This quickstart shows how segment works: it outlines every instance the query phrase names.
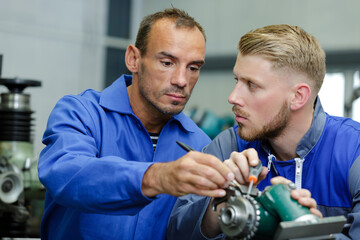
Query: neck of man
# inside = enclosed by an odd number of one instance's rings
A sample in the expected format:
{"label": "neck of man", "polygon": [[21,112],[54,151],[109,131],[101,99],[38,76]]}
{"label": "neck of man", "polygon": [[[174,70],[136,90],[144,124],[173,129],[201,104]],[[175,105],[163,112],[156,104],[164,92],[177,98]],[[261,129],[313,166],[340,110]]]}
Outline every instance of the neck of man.
{"label": "neck of man", "polygon": [[168,122],[171,117],[160,112],[153,106],[144,99],[141,95],[139,91],[136,91],[137,88],[132,85],[127,87],[127,90],[131,107],[134,113],[140,120],[144,126],[147,131],[151,133],[160,133],[164,125]]}
{"label": "neck of man", "polygon": [[278,137],[273,138],[268,140],[272,149],[272,154],[275,155],[277,160],[281,161],[285,161],[299,157],[296,151],[297,147],[299,143],[306,133],[310,128],[312,123],[314,110],[312,106],[296,111],[292,112],[290,118],[289,122],[287,126]]}

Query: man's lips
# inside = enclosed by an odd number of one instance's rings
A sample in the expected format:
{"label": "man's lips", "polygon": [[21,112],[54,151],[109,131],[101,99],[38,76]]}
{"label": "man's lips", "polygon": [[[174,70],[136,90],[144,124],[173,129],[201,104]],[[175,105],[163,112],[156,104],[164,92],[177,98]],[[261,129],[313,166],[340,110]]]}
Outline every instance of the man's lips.
{"label": "man's lips", "polygon": [[238,122],[242,123],[248,120],[247,119],[247,118],[241,115],[235,113],[235,121]]}
{"label": "man's lips", "polygon": [[181,101],[185,99],[186,98],[185,96],[181,94],[171,93],[169,93],[165,94],[173,100],[177,101]]}
{"label": "man's lips", "polygon": [[248,120],[248,114],[247,114],[241,110],[235,107],[233,107],[233,110],[232,108],[234,115],[235,113],[235,121],[238,122],[242,123]]}

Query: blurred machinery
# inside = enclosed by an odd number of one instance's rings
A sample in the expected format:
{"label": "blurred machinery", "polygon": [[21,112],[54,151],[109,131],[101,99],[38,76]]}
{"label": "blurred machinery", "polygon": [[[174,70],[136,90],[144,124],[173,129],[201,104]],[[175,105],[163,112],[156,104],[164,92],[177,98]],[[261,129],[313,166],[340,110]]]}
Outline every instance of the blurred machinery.
{"label": "blurred machinery", "polygon": [[230,239],[273,239],[277,240],[290,239],[315,240],[336,239],[331,234],[341,232],[346,221],[344,216],[320,218],[310,213],[309,209],[301,205],[290,196],[290,191],[295,188],[295,184],[280,185],[269,186],[262,192],[255,188],[248,194],[248,187],[244,185],[230,186],[227,190],[227,195],[222,198],[215,198],[212,207],[215,212],[218,205],[225,202],[225,206],[221,208],[219,217],[220,227],[223,233]]}
{"label": "blurred machinery", "polygon": [[351,94],[348,99],[346,103],[345,101],[345,106],[344,108],[345,112],[345,116],[350,117],[352,116],[352,110],[354,102],[359,98],[360,98],[360,87],[359,87],[352,90]]}
{"label": "blurred machinery", "polygon": [[199,109],[195,107],[187,111],[187,115],[208,135],[211,139],[213,139],[223,130],[227,129],[227,128],[232,126],[235,124],[234,117],[233,115],[218,116],[211,111],[209,110],[199,110]]}
{"label": "blurred machinery", "polygon": [[[0,237],[40,237],[40,223],[43,211],[43,206],[45,195],[45,189],[38,180],[37,169],[37,160],[34,156],[32,138],[32,120],[31,116],[33,112],[30,108],[30,95],[23,92],[26,87],[36,87],[41,86],[41,81],[28,80],[17,78],[0,78],[0,85],[7,86],[8,92],[1,93],[0,104]],[[0,75],[1,73],[2,57],[0,54]]]}

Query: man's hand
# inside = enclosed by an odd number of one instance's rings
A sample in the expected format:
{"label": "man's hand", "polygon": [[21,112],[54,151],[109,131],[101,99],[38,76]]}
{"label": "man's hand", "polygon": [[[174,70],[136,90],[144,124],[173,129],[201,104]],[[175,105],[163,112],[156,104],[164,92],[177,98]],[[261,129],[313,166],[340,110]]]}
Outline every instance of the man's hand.
{"label": "man's hand", "polygon": [[[299,189],[295,190],[291,190],[291,197],[296,200],[302,205],[309,208],[311,213],[321,218],[322,216],[321,212],[317,209],[317,204],[315,200],[316,199],[311,198],[311,192],[306,189]],[[278,176],[280,177],[275,177],[271,179],[271,181],[272,185],[281,184],[287,184],[291,183],[291,181],[285,178]]]}
{"label": "man's hand", "polygon": [[[241,152],[232,152],[229,159],[225,160],[224,162],[228,167],[233,172],[238,183],[245,185],[249,184],[248,179],[250,171],[250,167],[255,167],[258,163],[260,161],[256,150],[252,148],[245,150]],[[263,167],[261,172],[258,178],[258,183],[265,178],[268,172],[267,168]],[[255,187],[258,184],[254,184]]]}
{"label": "man's hand", "polygon": [[228,167],[213,155],[192,151],[175,161],[163,163],[154,163],[145,173],[142,182],[142,191],[145,196],[150,197],[164,193],[175,196],[180,196],[192,193],[194,194],[212,197],[223,197],[226,193],[224,189],[228,187],[230,181],[234,179],[234,175]]}
{"label": "man's hand", "polygon": [[[237,182],[243,185],[249,184],[248,179],[250,171],[250,167],[255,167],[260,160],[257,153],[256,149],[247,149],[241,152],[232,152],[229,159],[225,160],[224,163],[233,173]],[[218,217],[220,210],[225,204],[219,205],[216,212],[212,211],[211,204],[213,200],[212,198],[208,206],[203,219],[202,222],[201,230],[204,235],[210,238],[214,237],[221,233]],[[267,168],[263,167],[262,171],[258,177],[258,182],[254,184],[256,186],[259,182],[265,178],[268,172]]]}

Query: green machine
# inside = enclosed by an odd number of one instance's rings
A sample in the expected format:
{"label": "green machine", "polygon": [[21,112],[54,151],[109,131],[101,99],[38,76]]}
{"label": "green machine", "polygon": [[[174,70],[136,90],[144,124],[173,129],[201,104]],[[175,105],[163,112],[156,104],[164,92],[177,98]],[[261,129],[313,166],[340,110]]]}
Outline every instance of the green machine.
{"label": "green machine", "polygon": [[[32,138],[32,120],[31,116],[33,112],[30,108],[30,95],[22,92],[27,87],[36,87],[41,86],[41,82],[33,80],[28,80],[17,78],[0,78],[0,85],[6,86],[9,92],[1,93],[0,104],[0,237],[40,237],[40,222],[42,217],[45,194],[45,189],[39,181],[37,173],[37,160],[34,156]],[[0,60],[0,70],[1,68],[1,58]]]}
{"label": "green machine", "polygon": [[186,114],[205,132],[211,139],[213,139],[222,131],[234,125],[235,121],[233,115],[226,115],[220,116],[209,110],[199,110],[198,108],[194,107],[187,111],[186,110]]}
{"label": "green machine", "polygon": [[336,239],[331,234],[342,232],[342,230],[347,219],[343,216],[320,218],[310,213],[309,209],[301,205],[290,196],[290,191],[295,188],[295,184],[280,185],[269,186],[262,192],[255,188],[247,195],[248,187],[244,185],[230,186],[227,190],[227,195],[222,198],[216,198],[213,203],[212,207],[214,211],[220,203],[226,203],[225,207],[221,208],[219,217],[220,228],[227,237],[231,239],[273,239],[277,240],[290,239],[308,239],[315,240]]}

